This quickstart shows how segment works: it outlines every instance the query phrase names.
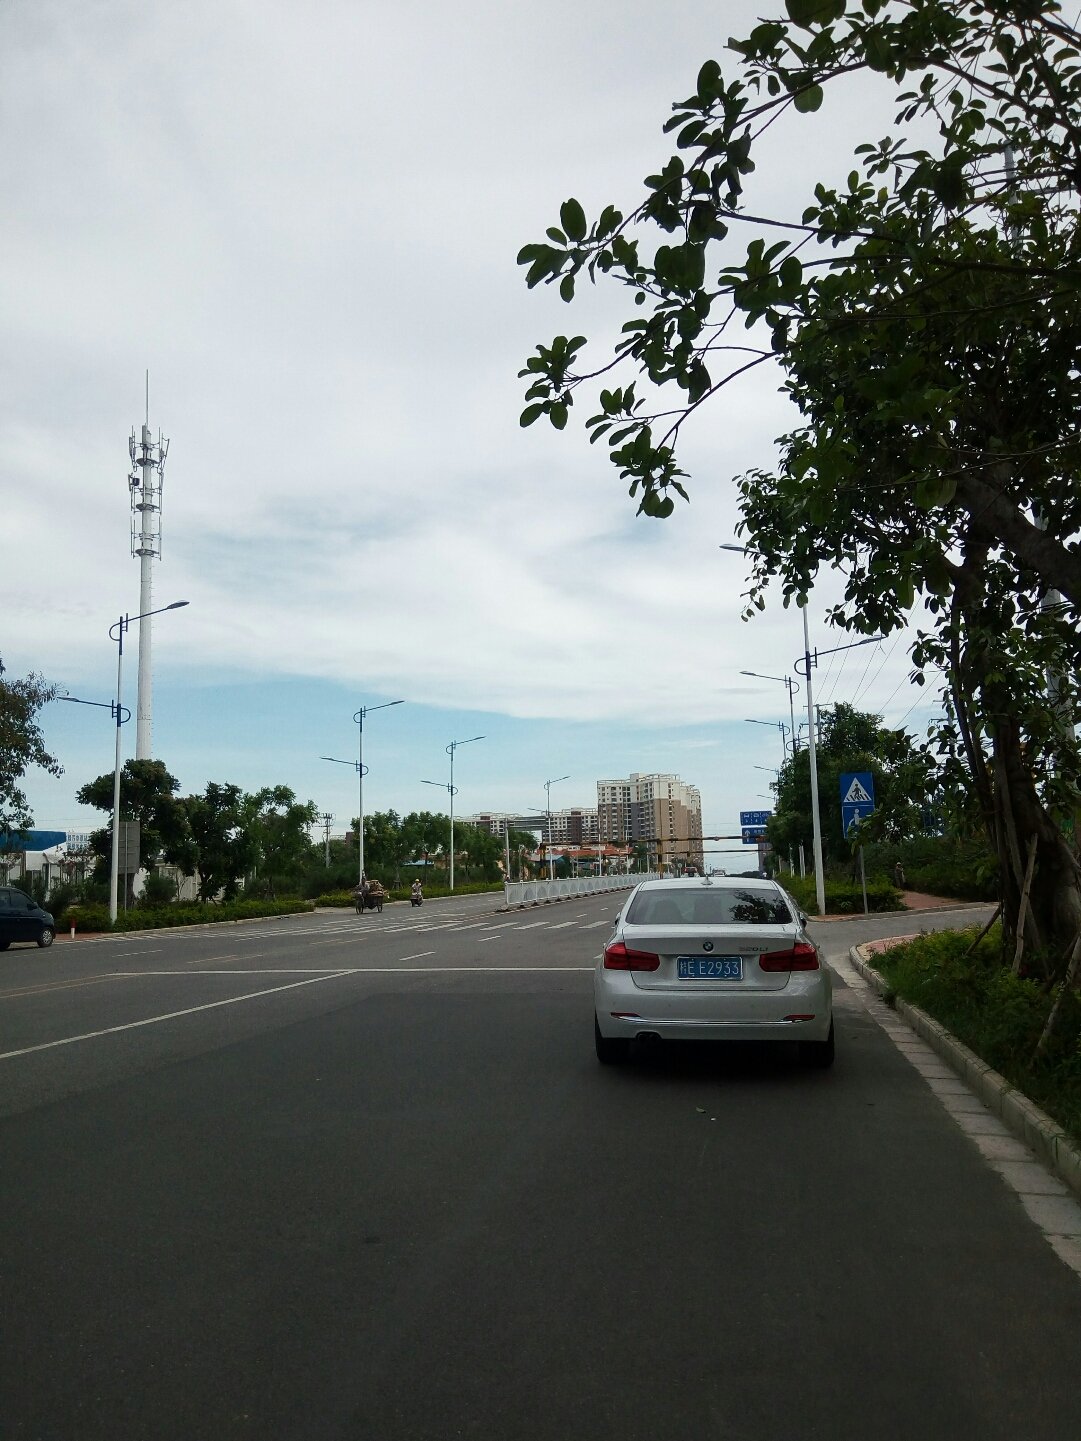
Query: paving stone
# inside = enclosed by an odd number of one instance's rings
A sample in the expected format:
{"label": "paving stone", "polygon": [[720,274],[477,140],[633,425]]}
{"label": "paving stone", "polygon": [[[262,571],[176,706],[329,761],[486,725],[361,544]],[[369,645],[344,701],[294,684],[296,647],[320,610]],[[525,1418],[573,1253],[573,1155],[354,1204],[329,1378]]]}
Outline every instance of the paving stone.
{"label": "paving stone", "polygon": [[981,1099],[970,1092],[966,1089],[963,1094],[942,1096],[942,1101],[951,1114],[964,1113],[986,1113],[987,1109]]}
{"label": "paving stone", "polygon": [[951,1079],[945,1079],[931,1076],[928,1080],[928,1085],[937,1096],[952,1096],[971,1095],[970,1089],[965,1082],[955,1077]]}
{"label": "paving stone", "polygon": [[1009,1137],[1010,1133],[996,1117],[981,1108],[981,1112],[975,1113],[958,1112],[953,1118],[960,1127],[970,1135],[980,1134],[1004,1137]]}
{"label": "paving stone", "polygon": [[1044,1167],[1035,1161],[1023,1161],[1012,1159],[994,1159],[992,1165],[1018,1192],[1028,1195],[1065,1196],[1069,1194],[1066,1187]]}
{"label": "paving stone", "polygon": [[984,1155],[991,1160],[1004,1160],[1024,1162],[1032,1162],[1032,1154],[1024,1144],[1011,1135],[975,1134],[970,1137]]}
{"label": "paving stone", "polygon": [[1081,1241],[1081,1207],[1072,1198],[1064,1196],[1034,1195],[1021,1194],[1020,1199],[1027,1213],[1042,1229],[1051,1234],[1070,1237]]}

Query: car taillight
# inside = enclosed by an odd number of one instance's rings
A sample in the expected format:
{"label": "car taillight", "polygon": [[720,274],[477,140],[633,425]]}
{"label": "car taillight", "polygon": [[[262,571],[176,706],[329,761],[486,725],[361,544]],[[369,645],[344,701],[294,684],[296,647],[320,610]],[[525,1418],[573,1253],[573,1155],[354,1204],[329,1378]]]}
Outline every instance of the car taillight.
{"label": "car taillight", "polygon": [[763,954],[759,959],[760,968],[767,972],[783,972],[797,970],[814,970],[819,968],[818,954],[814,946],[804,942],[798,942],[792,948]]}
{"label": "car taillight", "polygon": [[641,951],[627,948],[623,942],[614,942],[604,949],[603,968],[636,971],[654,971],[659,968],[660,958],[658,954]]}

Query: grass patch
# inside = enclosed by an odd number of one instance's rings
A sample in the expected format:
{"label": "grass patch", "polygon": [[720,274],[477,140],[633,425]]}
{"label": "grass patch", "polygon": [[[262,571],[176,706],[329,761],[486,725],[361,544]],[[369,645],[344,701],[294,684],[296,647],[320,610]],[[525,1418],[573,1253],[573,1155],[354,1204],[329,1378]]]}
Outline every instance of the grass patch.
{"label": "grass patch", "polygon": [[981,927],[925,935],[871,958],[896,995],[920,1007],[1057,1121],[1076,1144],[1081,1145],[1081,997],[1075,992],[1064,997],[1052,1042],[1038,1061],[1032,1057],[1054,999],[1037,980],[1014,976],[1002,959],[1001,929],[997,924],[969,955]]}

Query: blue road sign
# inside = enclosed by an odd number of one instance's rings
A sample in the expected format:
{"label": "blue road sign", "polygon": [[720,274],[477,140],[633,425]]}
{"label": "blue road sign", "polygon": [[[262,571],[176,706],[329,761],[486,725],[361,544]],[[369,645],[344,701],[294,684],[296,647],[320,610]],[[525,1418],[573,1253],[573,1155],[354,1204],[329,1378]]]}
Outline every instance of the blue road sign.
{"label": "blue road sign", "polygon": [[867,818],[875,809],[874,781],[872,773],[868,772],[842,773],[840,777],[840,793],[843,833],[847,836],[853,825]]}
{"label": "blue road sign", "polygon": [[756,826],[748,826],[742,827],[742,844],[757,844],[766,840],[767,836],[766,828],[763,824]]}
{"label": "blue road sign", "polygon": [[772,815],[772,810],[760,810],[756,811],[740,811],[740,824],[742,828],[749,827],[763,827]]}

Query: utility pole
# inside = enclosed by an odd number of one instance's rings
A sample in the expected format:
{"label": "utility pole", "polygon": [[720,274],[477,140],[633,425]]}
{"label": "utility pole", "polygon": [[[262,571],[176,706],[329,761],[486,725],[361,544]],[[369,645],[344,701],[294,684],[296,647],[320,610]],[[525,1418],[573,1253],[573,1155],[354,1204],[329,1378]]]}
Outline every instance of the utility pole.
{"label": "utility pole", "polygon": [[329,869],[330,861],[330,854],[329,847],[331,826],[334,816],[330,813],[324,813],[319,818],[324,828],[325,836],[325,866]]}

